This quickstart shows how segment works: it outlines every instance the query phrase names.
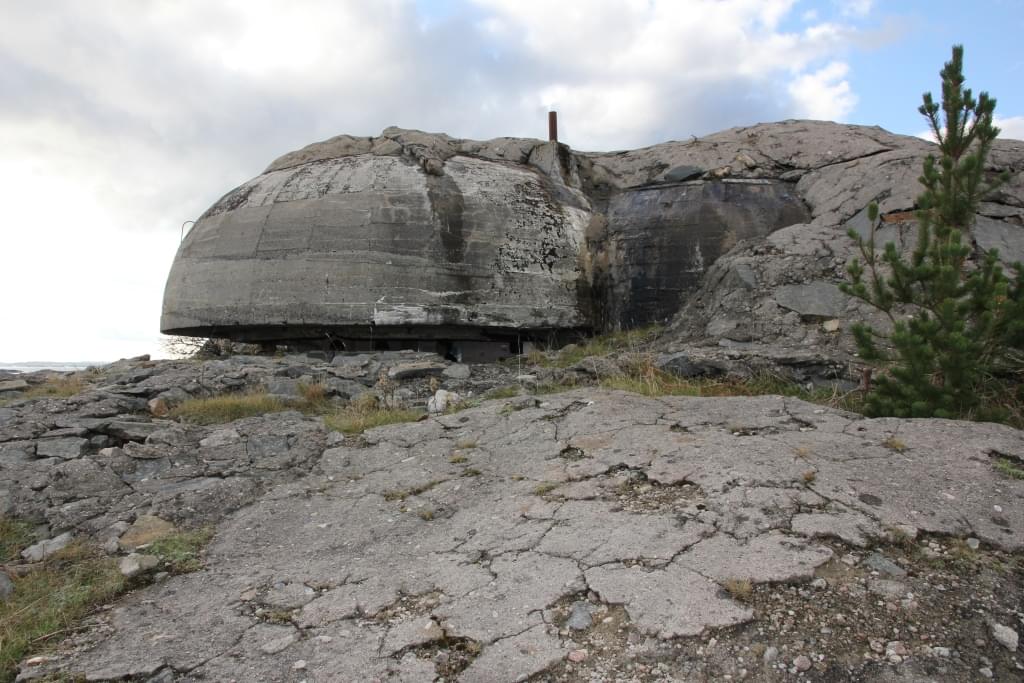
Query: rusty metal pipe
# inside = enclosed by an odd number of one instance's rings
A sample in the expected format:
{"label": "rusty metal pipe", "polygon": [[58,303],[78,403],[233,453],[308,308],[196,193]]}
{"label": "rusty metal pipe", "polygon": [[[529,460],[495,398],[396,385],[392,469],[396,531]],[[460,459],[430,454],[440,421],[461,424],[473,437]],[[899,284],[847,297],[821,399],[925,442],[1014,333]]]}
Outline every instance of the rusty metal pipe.
{"label": "rusty metal pipe", "polygon": [[549,141],[558,142],[557,116],[557,111],[549,111],[548,116],[549,137]]}

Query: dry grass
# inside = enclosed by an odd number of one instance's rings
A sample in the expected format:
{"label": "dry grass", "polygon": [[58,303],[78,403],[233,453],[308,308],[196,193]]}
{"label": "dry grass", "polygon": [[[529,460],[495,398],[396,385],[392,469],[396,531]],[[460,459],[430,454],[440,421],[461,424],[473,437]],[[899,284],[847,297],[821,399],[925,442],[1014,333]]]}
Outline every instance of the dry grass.
{"label": "dry grass", "polygon": [[17,560],[21,551],[34,542],[33,526],[29,523],[0,516],[0,564]]}
{"label": "dry grass", "polygon": [[348,404],[329,413],[324,416],[324,422],[328,428],[347,434],[358,434],[368,429],[393,424],[417,421],[425,417],[425,413],[418,410],[407,409],[382,403],[377,395],[370,393],[364,393],[354,399]]}
{"label": "dry grass", "polygon": [[316,381],[311,383],[299,383],[297,387],[300,397],[300,399],[291,405],[305,414],[320,415],[328,413],[332,409],[331,401],[328,395],[326,385],[321,381]]}
{"label": "dry grass", "polygon": [[726,580],[721,584],[723,588],[730,596],[738,601],[743,602],[747,601],[751,597],[753,589],[752,582],[748,579],[733,579]]}
{"label": "dry grass", "polygon": [[[15,578],[14,591],[7,602],[0,603],[0,681],[14,681],[17,664],[27,655],[42,648],[49,642],[62,637],[73,631],[79,621],[99,605],[113,598],[123,591],[125,582],[115,562],[95,549],[75,543],[52,556],[24,576]],[[6,521],[2,526],[4,535],[1,542],[9,554],[24,542],[16,530],[14,536],[9,535],[16,526]]]}
{"label": "dry grass", "polygon": [[428,482],[404,489],[393,489],[385,491],[382,495],[386,501],[402,501],[409,497],[418,495],[427,492],[446,480],[432,480]]}
{"label": "dry grass", "polygon": [[40,397],[44,396],[59,397],[67,397],[76,395],[86,389],[88,386],[81,376],[77,374],[67,376],[51,378],[42,384],[32,388],[26,392],[26,397]]}
{"label": "dry grass", "polygon": [[1013,479],[1024,480],[1024,469],[1019,464],[1008,458],[996,458],[994,461],[994,466],[997,471],[1006,476]]}
{"label": "dry grass", "polygon": [[[546,382],[535,385],[529,392],[534,395],[546,395],[567,392],[582,386],[574,382]],[[513,408],[506,406],[512,411],[523,408]]]}
{"label": "dry grass", "polygon": [[679,396],[712,397],[778,395],[795,397],[815,403],[859,413],[862,402],[861,392],[857,391],[843,393],[833,389],[821,389],[809,390],[790,380],[768,373],[745,378],[681,378],[655,368],[651,356],[640,356],[635,358],[627,373],[601,379],[599,383],[601,387],[626,391],[649,396]]}
{"label": "dry grass", "polygon": [[[17,665],[23,658],[72,633],[83,619],[95,609],[120,595],[130,585],[120,572],[116,559],[105,556],[99,549],[80,542],[73,543],[35,566],[25,575],[13,578],[14,590],[7,602],[0,602],[0,683],[6,683],[15,679]],[[212,536],[211,530],[184,531],[155,542],[140,551],[160,556],[174,573],[194,571],[200,567],[199,558],[202,549]],[[34,541],[31,524],[6,518],[0,518],[0,562],[14,561],[23,549]]]}
{"label": "dry grass", "polygon": [[210,527],[195,530],[181,531],[160,539],[142,548],[141,552],[157,556],[161,558],[170,572],[176,574],[187,573],[196,571],[202,567],[201,552],[213,537],[213,531]]}
{"label": "dry grass", "polygon": [[582,340],[578,343],[568,345],[559,350],[548,352],[536,349],[525,355],[524,360],[527,365],[564,368],[569,367],[588,357],[601,356],[627,351],[638,351],[657,337],[662,331],[661,326],[654,325],[646,327],[604,334]]}
{"label": "dry grass", "polygon": [[520,391],[520,387],[517,385],[506,385],[508,386],[499,387],[489,390],[484,394],[483,398],[487,400],[494,399],[511,398],[519,395]]}
{"label": "dry grass", "polygon": [[397,408],[393,409],[381,408],[371,412],[353,411],[342,409],[324,418],[326,426],[334,430],[349,434],[357,434],[372,428],[393,424],[417,421],[425,415],[420,411]]}
{"label": "dry grass", "polygon": [[221,424],[248,417],[252,417],[274,412],[280,412],[292,408],[286,402],[262,392],[248,392],[250,393],[228,394],[204,398],[190,398],[171,410],[170,417],[201,425]]}
{"label": "dry grass", "polygon": [[894,451],[900,453],[904,452],[908,448],[905,443],[894,435],[891,435],[881,444],[886,448]]}
{"label": "dry grass", "polygon": [[20,399],[53,398],[62,398],[77,395],[89,387],[81,372],[67,375],[51,377],[42,383],[31,387],[23,391]]}
{"label": "dry grass", "polygon": [[534,487],[533,492],[535,495],[542,496],[552,491],[558,487],[558,484],[553,482],[542,482]]}

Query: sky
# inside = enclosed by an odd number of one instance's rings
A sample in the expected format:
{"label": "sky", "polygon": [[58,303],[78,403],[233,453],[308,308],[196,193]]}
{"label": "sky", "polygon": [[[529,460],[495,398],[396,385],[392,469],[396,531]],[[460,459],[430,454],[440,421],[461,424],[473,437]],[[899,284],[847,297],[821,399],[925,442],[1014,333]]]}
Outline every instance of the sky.
{"label": "sky", "polygon": [[939,72],[954,43],[964,43],[967,85],[994,95],[1003,136],[1024,139],[1024,56],[1024,0],[557,0],[50,0],[0,0],[0,194],[4,223],[0,236],[0,362],[77,360],[104,361],[146,353],[163,356],[158,320],[166,277],[180,240],[182,225],[285,152],[342,133],[370,136],[392,125],[481,139],[503,136],[545,137],[547,109],[558,109],[560,139],[578,150],[625,149],[767,121],[801,117],[880,126],[896,133],[919,135],[927,128],[917,111],[923,91],[939,92]]}

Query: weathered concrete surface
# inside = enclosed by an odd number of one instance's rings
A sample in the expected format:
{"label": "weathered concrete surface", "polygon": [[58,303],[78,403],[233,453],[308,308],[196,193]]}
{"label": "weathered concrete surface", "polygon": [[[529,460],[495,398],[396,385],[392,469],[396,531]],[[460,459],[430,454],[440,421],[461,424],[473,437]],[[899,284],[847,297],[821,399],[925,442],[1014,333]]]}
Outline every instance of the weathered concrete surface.
{"label": "weathered concrete surface", "polygon": [[[160,675],[162,681],[218,680],[307,681],[419,680],[512,681],[560,666],[582,636],[563,631],[558,609],[588,596],[610,621],[622,609],[622,629],[658,640],[685,637],[752,620],[755,612],[719,588],[731,581],[806,583],[836,554],[821,537],[842,536],[854,528],[862,538],[880,539],[898,527],[903,535],[921,532],[975,537],[991,548],[1024,549],[1024,484],[995,472],[992,457],[1024,458],[1022,433],[1004,426],[935,420],[870,420],[786,398],[647,398],[619,392],[581,390],[560,395],[491,401],[471,410],[369,431],[362,440],[328,447],[308,476],[280,484],[221,523],[204,570],[137,591],[97,621],[90,636],[39,669],[84,673],[89,681]],[[836,524],[807,523],[820,515]],[[237,423],[222,427],[224,433],[241,431]]]}
{"label": "weathered concrete surface", "polygon": [[587,247],[593,268],[592,307],[598,328],[630,327],[670,319],[686,301],[686,295],[697,288],[709,266],[741,240],[764,236],[779,228],[809,220],[809,213],[790,183],[764,179],[728,179],[722,180],[697,180],[681,183],[659,184],[614,192],[608,201],[606,230],[600,236],[590,232]]}
{"label": "weathered concrete surface", "polygon": [[234,190],[207,211],[182,244],[168,279],[161,327],[165,332],[264,339],[294,336],[323,337],[325,330],[372,338],[371,326],[399,334],[402,327],[526,329],[573,329],[584,325],[576,301],[580,241],[589,218],[581,203],[563,200],[573,194],[563,186],[560,196],[548,178],[532,168],[458,155],[445,161],[442,176],[429,174],[406,158],[366,155],[327,159],[269,172]]}

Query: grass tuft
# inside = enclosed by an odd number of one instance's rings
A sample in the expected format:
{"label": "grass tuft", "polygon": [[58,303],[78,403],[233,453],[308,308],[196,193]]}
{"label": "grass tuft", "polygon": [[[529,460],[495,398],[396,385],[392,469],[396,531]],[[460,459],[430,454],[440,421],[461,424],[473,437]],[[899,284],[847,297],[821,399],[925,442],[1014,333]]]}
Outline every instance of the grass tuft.
{"label": "grass tuft", "polygon": [[5,517],[0,517],[0,563],[16,561],[19,557],[22,550],[34,542],[33,525],[26,522]]}
{"label": "grass tuft", "polygon": [[[49,558],[38,567],[24,576],[14,578],[14,590],[7,602],[0,603],[0,681],[14,681],[18,663],[25,657],[54,639],[63,637],[73,631],[79,621],[99,605],[117,596],[124,589],[125,581],[114,560],[104,556],[97,550],[76,542]],[[18,543],[16,539],[4,538],[5,544]]]}
{"label": "grass tuft", "polygon": [[50,378],[43,383],[24,391],[24,398],[57,397],[68,397],[79,394],[89,386],[78,373]]}
{"label": "grass tuft", "polygon": [[199,425],[221,424],[244,418],[288,410],[290,406],[283,401],[264,392],[248,392],[250,393],[228,394],[203,398],[190,398],[171,410],[171,417]]}
{"label": "grass tuft", "polygon": [[76,395],[87,389],[89,385],[83,378],[84,373],[76,373],[60,376],[51,376],[43,382],[21,391],[19,397],[7,399],[0,399],[0,406],[30,399],[49,398],[64,398]]}
{"label": "grass tuft", "polygon": [[483,398],[488,400],[493,399],[513,398],[519,395],[520,391],[520,387],[517,385],[505,385],[507,386],[497,387],[488,391],[484,394]]}
{"label": "grass tuft", "polygon": [[422,484],[405,489],[391,489],[383,492],[382,497],[387,501],[402,501],[409,497],[418,495],[427,492],[446,480],[432,480]]}
{"label": "grass tuft", "polygon": [[333,408],[327,387],[320,379],[311,383],[300,382],[296,387],[300,397],[297,401],[289,402],[290,406],[308,415],[323,415],[329,413]]}
{"label": "grass tuft", "polygon": [[[546,395],[566,392],[580,387],[576,382],[567,381],[565,382],[551,382],[539,383],[529,390],[534,395]],[[509,412],[525,408],[525,405],[520,407],[510,409]]]}
{"label": "grass tuft", "polygon": [[748,579],[737,579],[733,578],[725,580],[722,584],[723,589],[733,598],[741,602],[749,600],[752,594],[753,588],[751,581]]}
{"label": "grass tuft", "polygon": [[534,487],[533,493],[538,496],[542,496],[552,491],[557,488],[559,484],[552,482],[542,482]]}
{"label": "grass tuft", "polygon": [[597,356],[604,356],[614,353],[629,351],[635,351],[654,340],[662,331],[661,326],[654,325],[646,327],[610,333],[590,338],[578,344],[572,344],[565,347],[556,354],[553,359],[542,354],[529,356],[528,360],[542,360],[538,364],[564,368],[572,366],[588,357]]}
{"label": "grass tuft", "polygon": [[[131,585],[120,572],[116,558],[107,557],[96,547],[77,541],[30,568],[24,575],[11,577],[15,588],[8,600],[0,603],[0,683],[15,681],[18,663],[25,657],[74,632],[80,622],[97,608],[122,594]],[[140,551],[162,557],[174,573],[184,573],[200,568],[199,557],[202,549],[213,535],[210,529],[201,529],[179,533],[152,543]],[[31,524],[8,518],[0,518],[0,562],[14,561],[23,549],[34,541]]]}
{"label": "grass tuft", "polygon": [[140,550],[144,553],[160,557],[166,564],[170,572],[176,574],[193,572],[198,570],[202,567],[201,552],[213,537],[213,529],[209,528],[200,529],[178,532],[153,542]]}
{"label": "grass tuft", "polygon": [[1024,469],[1012,460],[1008,458],[996,458],[994,461],[994,466],[997,471],[1006,476],[1013,479],[1024,480]]}
{"label": "grass tuft", "polygon": [[745,378],[734,377],[716,378],[680,378],[660,370],[653,365],[653,360],[649,355],[635,358],[627,373],[601,379],[599,385],[604,388],[621,390],[648,396],[679,396],[712,397],[779,395],[798,398],[814,403],[859,413],[863,399],[858,391],[843,393],[827,388],[810,390],[788,379],[769,373],[764,373]]}
{"label": "grass tuft", "polygon": [[361,433],[368,429],[393,424],[418,421],[426,414],[421,411],[399,408],[390,408],[377,405],[369,406],[367,402],[354,402],[325,416],[324,421],[327,427],[333,430],[348,434],[356,434]]}
{"label": "grass tuft", "polygon": [[890,435],[882,444],[886,448],[892,450],[898,453],[901,453],[907,450],[907,445],[901,440],[894,435]]}

